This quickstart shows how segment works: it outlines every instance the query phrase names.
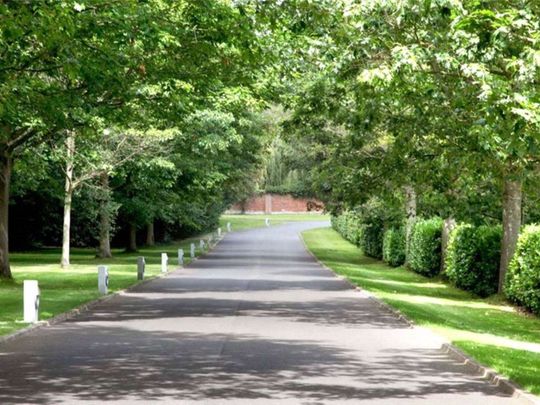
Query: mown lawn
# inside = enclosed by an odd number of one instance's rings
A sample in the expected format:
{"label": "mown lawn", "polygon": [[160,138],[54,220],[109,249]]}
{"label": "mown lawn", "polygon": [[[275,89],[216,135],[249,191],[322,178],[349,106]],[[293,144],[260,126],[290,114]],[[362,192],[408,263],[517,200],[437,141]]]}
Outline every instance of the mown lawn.
{"label": "mown lawn", "polygon": [[481,299],[445,283],[442,278],[430,279],[402,268],[392,268],[379,261],[363,256],[358,248],[344,239],[336,232],[329,228],[306,231],[302,234],[309,249],[326,265],[339,274],[345,276],[355,284],[373,293],[382,300],[400,311],[417,324],[427,327],[449,339],[455,345],[479,361],[506,376],[534,394],[540,394],[540,319],[531,315],[520,312],[508,304],[499,296]]}
{"label": "mown lawn", "polygon": [[[167,253],[169,257],[169,271],[177,267],[177,253],[179,248],[183,248],[185,253],[184,263],[189,263],[189,244],[199,239],[188,239],[175,243],[142,248],[137,253],[128,253],[118,250],[114,250],[112,259],[96,259],[94,249],[72,249],[70,268],[64,270],[59,266],[60,256],[60,249],[52,248],[27,252],[13,253],[11,257],[12,270],[14,279],[9,281],[0,281],[0,335],[8,334],[28,325],[22,322],[23,312],[23,281],[31,279],[38,280],[40,289],[40,320],[44,320],[71,309],[99,297],[97,286],[97,266],[102,264],[109,265],[109,292],[117,291],[137,283],[137,256],[144,256],[146,261],[145,278],[156,277],[161,271],[161,252]],[[199,254],[198,242],[196,252]]]}
{"label": "mown lawn", "polygon": [[225,231],[227,222],[231,222],[232,231],[263,227],[265,226],[265,219],[269,218],[271,225],[281,224],[289,222],[304,221],[330,221],[330,216],[325,214],[311,213],[306,214],[239,214],[223,215],[220,220],[220,225]]}

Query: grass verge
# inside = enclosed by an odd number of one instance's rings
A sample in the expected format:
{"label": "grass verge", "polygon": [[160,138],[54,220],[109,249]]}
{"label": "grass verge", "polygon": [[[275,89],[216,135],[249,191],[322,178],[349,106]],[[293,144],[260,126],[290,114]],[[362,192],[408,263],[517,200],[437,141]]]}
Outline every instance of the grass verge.
{"label": "grass verge", "polygon": [[534,394],[540,395],[540,319],[531,315],[519,312],[498,296],[482,299],[449,285],[441,279],[430,279],[402,268],[392,268],[379,261],[363,256],[358,248],[345,240],[336,232],[329,228],[304,231],[303,236],[310,251],[327,266],[339,274],[345,276],[353,283],[371,292],[386,303],[399,310],[415,323],[431,329],[444,336],[456,346],[483,364],[506,376]]}
{"label": "grass verge", "polygon": [[307,213],[305,214],[237,214],[223,215],[220,219],[220,225],[224,231],[226,229],[226,225],[229,221],[232,227],[232,231],[263,227],[265,226],[265,219],[269,218],[271,225],[281,224],[289,222],[308,221],[330,221],[330,216],[325,214],[311,213]]}
{"label": "grass verge", "polygon": [[[109,266],[109,293],[119,291],[137,283],[137,256],[144,256],[146,261],[145,279],[154,277],[161,272],[161,253],[167,253],[169,257],[169,269],[176,268],[178,248],[183,248],[185,253],[184,263],[189,263],[189,245],[195,239],[188,239],[172,244],[141,248],[138,252],[128,253],[118,250],[113,251],[113,259],[96,259],[94,249],[71,249],[71,267],[62,270],[59,264],[61,252],[57,247],[26,252],[14,253],[10,256],[12,266],[13,280],[0,280],[0,335],[5,335],[27,326],[22,320],[23,312],[23,280],[38,280],[40,291],[40,320],[45,320],[83,304],[99,297],[97,286],[97,266],[103,264]],[[197,254],[200,254],[197,243]]]}

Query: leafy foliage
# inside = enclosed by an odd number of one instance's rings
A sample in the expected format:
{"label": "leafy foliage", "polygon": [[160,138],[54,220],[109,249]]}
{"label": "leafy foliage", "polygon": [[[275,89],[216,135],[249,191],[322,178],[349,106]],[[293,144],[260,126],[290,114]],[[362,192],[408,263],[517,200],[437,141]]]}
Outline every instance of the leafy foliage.
{"label": "leafy foliage", "polygon": [[383,253],[383,234],[384,228],[382,222],[378,221],[377,222],[365,223],[361,226],[360,238],[359,239],[359,245],[362,249],[365,255],[378,259],[382,259]]}
{"label": "leafy foliage", "polygon": [[353,211],[347,211],[337,216],[332,216],[332,222],[333,226],[343,237],[361,248],[366,255],[372,257],[382,259],[383,236],[384,230],[384,221],[380,207],[376,202],[359,207]]}
{"label": "leafy foliage", "polygon": [[420,274],[432,277],[436,275],[440,272],[441,262],[441,243],[442,221],[439,217],[425,220],[417,220],[413,227],[409,250],[408,265],[410,269]]}
{"label": "leafy foliage", "polygon": [[502,230],[500,226],[482,226],[476,227],[464,224],[458,226],[451,234],[445,259],[446,263],[445,273],[452,282],[459,288],[470,291],[482,297],[487,297],[497,291],[498,277],[498,266],[500,258],[500,251]]}
{"label": "leafy foliage", "polygon": [[404,228],[400,227],[401,228],[391,228],[385,231],[383,241],[383,260],[391,266],[396,267],[401,266],[405,261],[405,253],[406,247],[405,232]]}
{"label": "leafy foliage", "polygon": [[347,211],[337,216],[332,216],[331,220],[333,228],[348,241],[358,246],[362,237],[362,225],[360,217],[357,212],[351,211]]}
{"label": "leafy foliage", "polygon": [[529,225],[524,228],[520,236],[516,252],[506,277],[506,294],[510,300],[528,309],[538,315],[540,315],[540,225]]}

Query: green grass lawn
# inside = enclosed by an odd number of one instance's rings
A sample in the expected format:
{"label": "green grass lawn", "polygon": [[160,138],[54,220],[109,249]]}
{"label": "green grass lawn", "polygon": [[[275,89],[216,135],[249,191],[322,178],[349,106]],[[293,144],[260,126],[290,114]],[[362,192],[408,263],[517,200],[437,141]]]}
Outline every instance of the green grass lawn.
{"label": "green grass lawn", "polygon": [[[71,309],[99,297],[97,286],[97,265],[104,264],[109,266],[109,292],[115,292],[137,283],[137,256],[144,256],[146,261],[145,278],[156,277],[161,271],[161,252],[167,253],[169,257],[169,270],[177,267],[177,252],[179,248],[184,248],[185,256],[184,262],[189,263],[189,247],[190,243],[199,239],[188,239],[171,244],[140,248],[137,253],[128,253],[118,250],[113,250],[113,259],[96,259],[94,249],[72,249],[70,268],[64,270],[59,266],[60,256],[60,249],[52,248],[27,252],[13,253],[11,257],[12,270],[14,279],[7,281],[0,281],[0,335],[5,335],[27,326],[22,320],[23,314],[23,280],[38,279],[40,290],[40,320],[44,320]],[[199,254],[198,243],[196,253]]]}
{"label": "green grass lawn", "polygon": [[302,221],[323,221],[330,220],[330,216],[325,214],[311,213],[305,214],[239,214],[223,215],[220,220],[220,225],[225,231],[227,222],[230,222],[233,231],[256,228],[265,226],[265,218],[269,218],[271,225],[281,224],[289,222]]}
{"label": "green grass lawn", "polygon": [[309,249],[326,265],[339,274],[345,276],[355,284],[371,292],[382,300],[400,311],[415,323],[429,328],[449,339],[453,344],[479,361],[506,376],[534,394],[540,394],[540,319],[531,315],[519,312],[507,303],[499,296],[481,299],[451,286],[440,279],[430,279],[402,268],[392,268],[379,261],[363,256],[358,248],[345,240],[336,232],[329,228],[306,231],[302,234]]}

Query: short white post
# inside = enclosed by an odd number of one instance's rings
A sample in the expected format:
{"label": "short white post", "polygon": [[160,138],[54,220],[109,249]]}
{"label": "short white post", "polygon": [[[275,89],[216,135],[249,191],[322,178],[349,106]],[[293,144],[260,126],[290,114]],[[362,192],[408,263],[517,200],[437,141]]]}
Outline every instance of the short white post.
{"label": "short white post", "polygon": [[34,323],[38,321],[40,298],[40,293],[37,280],[24,280],[23,284],[24,296],[24,322],[29,323]]}
{"label": "short white post", "polygon": [[144,280],[145,266],[145,258],[143,257],[138,257],[137,260],[137,279],[140,280]]}
{"label": "short white post", "polygon": [[199,245],[201,252],[205,250],[204,249],[205,243],[204,242],[201,238]]}
{"label": "short white post", "polygon": [[162,253],[161,256],[161,270],[164,274],[165,273],[168,271],[168,257],[167,253]]}
{"label": "short white post", "polygon": [[183,266],[184,260],[184,250],[182,249],[178,249],[178,264],[179,266]]}
{"label": "short white post", "polygon": [[98,267],[98,289],[100,294],[105,295],[108,293],[109,277],[108,271],[108,267],[103,265],[99,266]]}
{"label": "short white post", "polygon": [[194,259],[195,257],[195,244],[193,243],[191,243],[190,248],[190,255],[191,259]]}
{"label": "short white post", "polygon": [[269,218],[265,218],[265,224],[267,227],[270,226],[270,222]]}
{"label": "short white post", "polygon": [[229,221],[227,224],[227,232],[231,232],[231,224]]}
{"label": "short white post", "polygon": [[220,227],[217,229],[217,234],[218,238],[220,238],[222,234],[222,231]]}

